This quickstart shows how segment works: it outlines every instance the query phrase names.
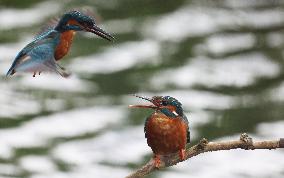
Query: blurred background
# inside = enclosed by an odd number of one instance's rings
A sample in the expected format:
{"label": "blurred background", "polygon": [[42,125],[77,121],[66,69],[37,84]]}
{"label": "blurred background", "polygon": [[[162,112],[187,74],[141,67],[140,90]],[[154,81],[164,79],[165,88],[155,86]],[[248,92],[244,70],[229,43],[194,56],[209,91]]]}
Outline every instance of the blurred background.
{"label": "blurred background", "polygon": [[[246,132],[257,140],[284,137],[284,5],[284,1],[272,0],[140,0],[71,0],[65,1],[23,0],[0,0],[0,67],[1,71],[0,94],[0,178],[101,178],[124,177],[150,159],[152,153],[146,142],[143,131],[144,121],[151,111],[127,108],[128,104],[138,104],[144,102],[130,95],[134,93],[151,97],[155,95],[169,95],[179,99],[182,103],[189,121],[193,144],[204,137],[211,141],[237,139],[241,133]],[[53,74],[43,74],[34,78],[31,74],[17,75],[10,78],[4,78],[6,73],[16,55],[33,37],[48,20],[75,7],[88,7],[95,11],[101,27],[114,35],[117,40],[112,44],[91,34],[79,33],[75,38],[71,51],[60,63],[74,73],[71,78],[65,79]],[[241,178],[254,177],[263,178],[284,176],[284,152],[280,150],[273,151],[263,150],[251,151],[233,150],[200,155],[170,168],[152,174],[148,177],[187,178],[195,177],[204,178]]]}

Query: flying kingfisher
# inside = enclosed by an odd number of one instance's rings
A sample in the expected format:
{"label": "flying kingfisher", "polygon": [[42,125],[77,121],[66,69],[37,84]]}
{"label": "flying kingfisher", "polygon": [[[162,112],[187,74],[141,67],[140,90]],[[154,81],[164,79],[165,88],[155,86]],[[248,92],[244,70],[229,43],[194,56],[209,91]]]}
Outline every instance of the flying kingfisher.
{"label": "flying kingfisher", "polygon": [[158,168],[161,162],[160,160],[160,156],[165,156],[170,155],[174,153],[178,153],[181,160],[185,160],[185,152],[186,144],[190,142],[190,135],[187,117],[185,116],[183,111],[182,104],[176,99],[170,96],[155,96],[151,98],[134,95],[134,96],[148,101],[152,103],[148,105],[131,105],[128,107],[135,108],[147,108],[154,109],[154,112],[146,119],[145,124],[144,130],[148,145],[150,146],[154,154],[155,166]]}
{"label": "flying kingfisher", "polygon": [[96,25],[94,18],[76,10],[65,13],[56,25],[49,26],[38,35],[37,35],[33,41],[26,46],[19,52],[6,75],[7,76],[12,75],[17,72],[33,72],[34,78],[37,72],[40,74],[43,71],[52,71],[60,74],[61,76],[66,77],[70,75],[63,67],[59,66],[56,62],[64,57],[68,52],[71,46],[72,42],[74,36],[76,31],[81,31],[90,32],[110,41],[111,41],[115,38],[103,30]]}

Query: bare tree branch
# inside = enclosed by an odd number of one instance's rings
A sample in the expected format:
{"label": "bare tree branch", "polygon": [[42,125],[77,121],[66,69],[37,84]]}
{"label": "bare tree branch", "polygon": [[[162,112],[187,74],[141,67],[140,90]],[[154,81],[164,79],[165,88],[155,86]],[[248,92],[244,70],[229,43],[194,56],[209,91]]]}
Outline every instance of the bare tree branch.
{"label": "bare tree branch", "polygon": [[[241,135],[239,140],[228,141],[214,142],[209,142],[204,138],[196,145],[195,145],[191,147],[186,150],[186,159],[196,156],[202,153],[215,151],[224,150],[238,149],[238,148],[246,150],[263,149],[267,149],[272,150],[270,149],[284,148],[284,138],[278,139],[279,140],[259,141],[253,142],[252,138],[251,138],[245,133]],[[125,178],[140,178],[145,176],[156,170],[167,167],[173,166],[182,161],[177,154],[175,154],[170,156],[164,157],[161,158],[161,166],[157,169],[154,164],[154,160],[152,159],[147,163],[135,172],[130,175],[129,175]]]}

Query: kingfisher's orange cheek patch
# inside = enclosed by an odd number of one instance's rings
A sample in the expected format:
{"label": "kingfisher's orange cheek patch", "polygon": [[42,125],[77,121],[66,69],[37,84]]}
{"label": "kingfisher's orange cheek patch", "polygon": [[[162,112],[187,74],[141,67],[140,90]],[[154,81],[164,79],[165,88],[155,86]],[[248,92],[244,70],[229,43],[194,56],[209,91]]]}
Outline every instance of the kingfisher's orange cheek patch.
{"label": "kingfisher's orange cheek patch", "polygon": [[74,25],[80,25],[76,20],[70,19],[72,20],[69,20],[67,24]]}
{"label": "kingfisher's orange cheek patch", "polygon": [[77,21],[73,19],[72,19],[70,20],[69,20],[67,24],[71,25],[75,25],[81,27],[83,30],[84,26]]}

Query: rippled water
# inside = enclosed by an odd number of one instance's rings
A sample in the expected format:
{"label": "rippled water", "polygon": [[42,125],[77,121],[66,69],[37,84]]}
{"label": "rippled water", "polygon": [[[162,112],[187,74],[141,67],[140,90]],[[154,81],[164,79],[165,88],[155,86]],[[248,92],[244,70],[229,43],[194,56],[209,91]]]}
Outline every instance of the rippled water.
{"label": "rippled water", "polygon": [[[284,68],[284,5],[283,1],[251,0],[186,1],[182,0],[152,1],[148,0],[94,1],[87,0],[83,1],[70,0],[66,1],[19,1],[0,0],[0,67],[1,71],[0,96],[0,177],[65,178],[124,177],[151,157],[151,151],[144,138],[143,125],[149,111],[127,109],[128,105],[142,102],[128,94],[137,93],[150,96],[157,95],[172,95],[182,102],[189,120],[193,143],[204,137],[212,140],[238,139],[240,133],[247,132],[256,139],[266,139],[284,137]],[[110,43],[88,34],[79,33],[76,37],[70,54],[60,63],[73,71],[72,77],[67,80],[51,74],[44,74],[35,78],[30,75],[19,75],[8,79],[4,76],[17,52],[30,41],[44,23],[49,19],[75,7],[82,6],[95,9],[102,27],[116,36],[116,43]],[[174,167],[153,174],[148,177],[205,177],[230,177],[234,178],[253,177],[284,177],[284,151],[245,151],[235,150],[204,154],[179,164]]]}

